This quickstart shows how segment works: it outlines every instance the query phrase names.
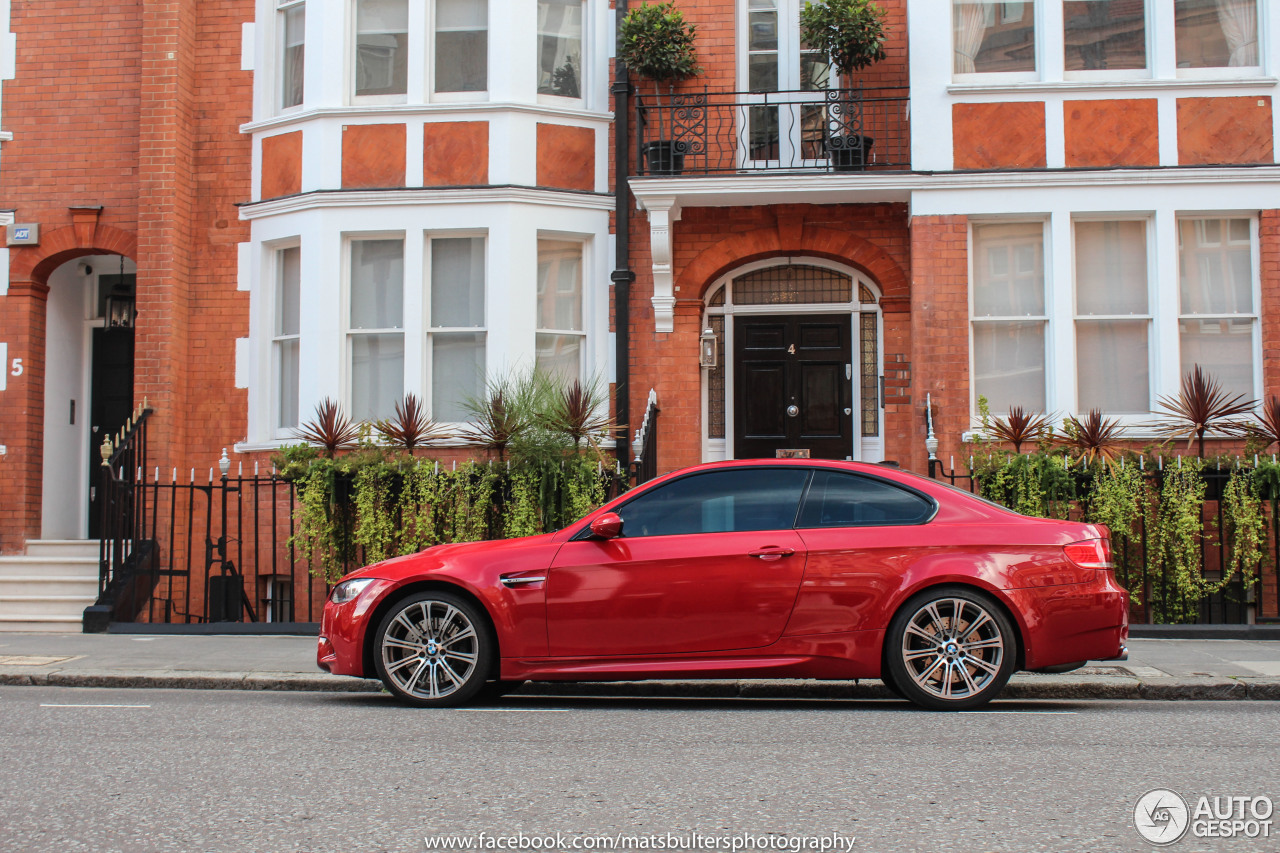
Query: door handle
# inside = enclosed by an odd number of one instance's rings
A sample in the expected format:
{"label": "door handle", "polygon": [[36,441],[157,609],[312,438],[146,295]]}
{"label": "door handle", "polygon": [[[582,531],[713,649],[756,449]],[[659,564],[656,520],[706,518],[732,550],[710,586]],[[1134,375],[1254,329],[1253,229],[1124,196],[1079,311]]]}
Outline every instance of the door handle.
{"label": "door handle", "polygon": [[765,561],[775,561],[794,554],[794,549],[775,546],[766,546],[766,547],[748,552],[748,556],[755,557]]}

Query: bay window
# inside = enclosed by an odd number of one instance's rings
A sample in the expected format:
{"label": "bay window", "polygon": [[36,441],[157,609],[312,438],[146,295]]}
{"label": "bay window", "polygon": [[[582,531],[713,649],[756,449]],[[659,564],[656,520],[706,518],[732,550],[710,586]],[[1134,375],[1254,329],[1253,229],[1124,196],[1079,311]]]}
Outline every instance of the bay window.
{"label": "bay window", "polygon": [[408,0],[356,0],[355,10],[356,20],[354,75],[354,95],[359,98],[378,98],[389,102],[403,101],[408,91],[408,58],[409,42],[408,19]]}
{"label": "bay window", "polygon": [[301,105],[304,97],[305,42],[305,2],[301,0],[278,0],[278,30],[280,34],[279,109],[287,109]]}
{"label": "bay window", "polygon": [[348,357],[351,416],[353,421],[374,421],[390,418],[404,391],[404,239],[391,239],[357,239],[350,242],[350,271],[348,317]]}
{"label": "bay window", "polygon": [[1258,0],[1174,0],[1176,57],[1178,69],[1242,67],[1259,67],[1258,34]]}
{"label": "bay window", "polygon": [[1180,364],[1184,376],[1196,363],[1215,377],[1228,394],[1241,394],[1248,398],[1255,397],[1254,368],[1254,344],[1258,319],[1255,306],[1251,222],[1248,218],[1182,218],[1178,223],[1180,298],[1179,324]]}
{"label": "bay window", "polygon": [[435,237],[428,241],[430,288],[430,310],[431,410],[433,419],[443,422],[460,422],[468,420],[465,402],[483,396],[485,378],[486,346],[485,292],[486,288],[486,241],[484,237]]}
{"label": "bay window", "polygon": [[538,0],[537,14],[538,66],[537,90],[539,94],[573,98],[582,97],[584,3],[580,0]]}
{"label": "bay window", "polygon": [[1079,221],[1074,224],[1077,378],[1078,409],[1083,412],[1096,408],[1108,413],[1139,414],[1150,411],[1149,329],[1152,321],[1149,310],[1146,222],[1142,220],[1124,221]]}
{"label": "bay window", "polygon": [[975,225],[972,230],[972,295],[973,376],[975,395],[986,397],[992,412],[1001,413],[1013,405],[1039,411],[1045,411],[1046,318],[1044,260],[1044,225],[1040,222]]}
{"label": "bay window", "polygon": [[279,250],[276,254],[273,337],[272,341],[275,417],[273,426],[277,432],[289,432],[299,424],[299,404],[301,253],[300,247],[295,246]]}
{"label": "bay window", "polygon": [[978,73],[1033,72],[1037,70],[1034,2],[1004,2],[1000,0],[953,0],[953,71],[956,75]]}
{"label": "bay window", "polygon": [[566,382],[580,378],[585,335],[583,320],[583,244],[575,241],[540,239],[538,243],[536,365],[542,370]]}
{"label": "bay window", "polygon": [[488,0],[435,0],[434,77],[433,91],[437,93],[466,92],[482,92],[487,90],[488,20]]}
{"label": "bay window", "polygon": [[1146,0],[1063,0],[1065,68],[1067,72],[1138,70],[1147,69]]}

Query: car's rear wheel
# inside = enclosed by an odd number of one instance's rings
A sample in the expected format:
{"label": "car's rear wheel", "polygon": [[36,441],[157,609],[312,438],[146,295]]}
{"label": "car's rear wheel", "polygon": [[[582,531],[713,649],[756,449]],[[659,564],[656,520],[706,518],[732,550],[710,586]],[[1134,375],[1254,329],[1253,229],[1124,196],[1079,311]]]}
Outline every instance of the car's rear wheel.
{"label": "car's rear wheel", "polygon": [[890,676],[904,697],[921,706],[936,710],[966,710],[986,704],[1003,689],[1014,669],[1017,653],[1015,629],[1001,608],[988,596],[976,590],[952,587],[945,587],[925,591],[912,598],[893,619],[886,640]]}
{"label": "car's rear wheel", "polygon": [[453,593],[431,591],[412,595],[396,603],[381,621],[376,635],[375,658],[378,674],[390,692],[404,702],[422,707],[449,707],[468,703],[484,688],[493,663],[495,645],[486,618],[473,603]]}

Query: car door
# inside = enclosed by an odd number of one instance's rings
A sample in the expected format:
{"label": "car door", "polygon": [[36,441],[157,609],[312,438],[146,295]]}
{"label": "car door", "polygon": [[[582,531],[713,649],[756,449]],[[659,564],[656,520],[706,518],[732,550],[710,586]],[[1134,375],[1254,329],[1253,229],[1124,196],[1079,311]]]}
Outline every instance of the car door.
{"label": "car door", "polygon": [[788,635],[842,632],[883,628],[884,606],[901,584],[904,574],[923,549],[935,547],[934,539],[922,528],[936,513],[936,504],[925,495],[878,477],[827,469],[815,472],[797,523],[798,533],[806,545],[807,561],[805,576],[788,629]]}
{"label": "car door", "polygon": [[644,493],[616,510],[623,520],[622,535],[611,540],[583,539],[566,543],[555,556],[547,585],[547,611],[550,652],[554,656],[573,657],[675,654],[757,648],[776,642],[787,624],[804,571],[804,544],[792,527],[810,470],[795,466],[735,468],[701,472],[673,480]]}

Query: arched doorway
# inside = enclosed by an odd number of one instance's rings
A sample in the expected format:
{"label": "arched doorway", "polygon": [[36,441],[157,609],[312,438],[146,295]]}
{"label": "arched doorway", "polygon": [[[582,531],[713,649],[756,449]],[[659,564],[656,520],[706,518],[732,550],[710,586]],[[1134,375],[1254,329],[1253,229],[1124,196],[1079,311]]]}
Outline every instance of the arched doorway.
{"label": "arched doorway", "polygon": [[707,288],[703,329],[710,329],[717,339],[717,365],[703,374],[703,460],[789,455],[879,461],[884,459],[882,372],[882,322],[878,287],[871,279],[850,267],[812,258],[776,258],[739,267]]}
{"label": "arched doorway", "polygon": [[46,318],[41,539],[81,539],[97,536],[95,477],[100,460],[97,449],[104,437],[118,432],[133,410],[134,329],[133,310],[137,271],[133,262],[117,254],[83,255],[60,265],[49,274]]}

